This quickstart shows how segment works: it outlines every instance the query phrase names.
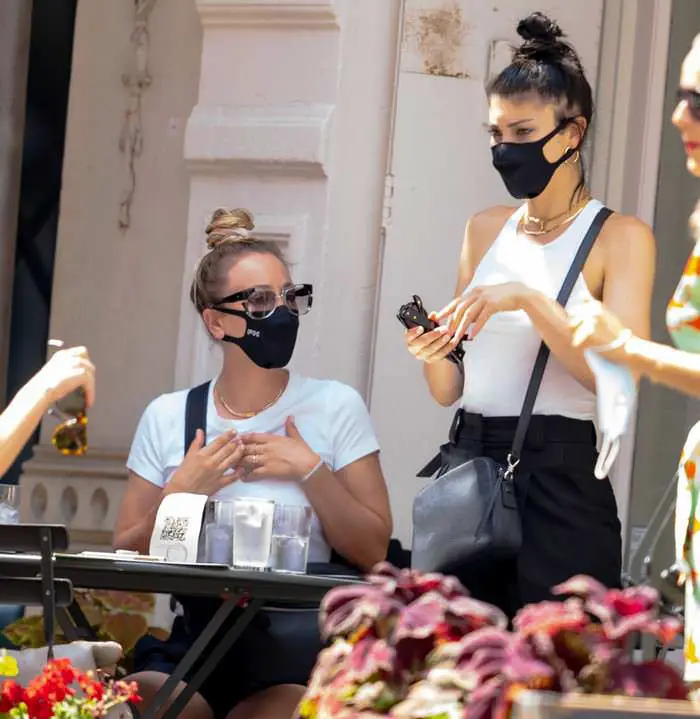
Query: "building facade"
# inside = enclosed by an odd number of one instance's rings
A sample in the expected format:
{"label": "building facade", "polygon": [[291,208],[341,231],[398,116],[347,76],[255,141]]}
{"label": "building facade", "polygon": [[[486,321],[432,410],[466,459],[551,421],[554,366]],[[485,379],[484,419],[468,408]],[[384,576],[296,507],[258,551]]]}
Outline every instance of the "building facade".
{"label": "building facade", "polygon": [[[409,544],[411,500],[421,486],[414,473],[445,437],[452,413],[431,403],[417,367],[405,351],[395,309],[415,292],[434,308],[452,298],[464,222],[474,211],[508,199],[489,161],[483,81],[507,61],[518,18],[538,8],[556,17],[580,53],[596,91],[598,108],[588,153],[592,190],[615,209],[640,216],[674,245],[659,267],[659,302],[688,252],[682,203],[659,215],[658,196],[696,192],[684,174],[682,149],[663,139],[668,123],[671,46],[683,48],[694,8],[668,0],[548,0],[218,0],[79,0],[77,13],[50,335],[88,346],[98,368],[98,401],[89,417],[90,451],[85,458],[60,458],[50,446],[48,423],[22,477],[24,518],[70,524],[76,546],[108,545],[126,476],[124,462],[139,415],[155,395],[194,384],[216,373],[219,359],[186,296],[193,265],[205,248],[203,227],[215,207],[247,207],[255,214],[258,234],[280,242],[292,263],[295,279],[315,284],[315,307],[305,319],[293,367],[308,374],[339,379],[356,387],[367,400],[377,428],[399,537]],[[670,459],[682,443],[688,405],[673,397],[674,427],[664,422],[664,452],[635,467],[635,432],[631,433],[615,469],[614,481],[623,521],[628,528],[643,526],[659,494],[653,478],[672,469]],[[639,416],[658,405],[657,395],[642,393]],[[644,444],[662,426],[648,421],[636,445]]]}

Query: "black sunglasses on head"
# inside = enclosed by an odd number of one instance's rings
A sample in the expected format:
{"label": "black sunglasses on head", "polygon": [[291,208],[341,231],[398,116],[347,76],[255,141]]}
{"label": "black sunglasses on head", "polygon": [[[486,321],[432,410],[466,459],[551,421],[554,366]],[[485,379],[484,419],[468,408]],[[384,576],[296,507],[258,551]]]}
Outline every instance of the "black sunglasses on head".
{"label": "black sunglasses on head", "polygon": [[688,89],[679,88],[677,92],[677,99],[678,103],[685,102],[693,119],[700,122],[700,92]]}
{"label": "black sunglasses on head", "polygon": [[236,311],[220,307],[221,304],[243,302],[245,314],[252,319],[265,319],[273,313],[277,305],[277,298],[281,299],[283,303],[293,314],[304,315],[311,309],[313,297],[313,288],[311,284],[298,284],[285,287],[279,292],[268,286],[260,286],[247,289],[224,297],[212,305],[212,308],[225,313],[240,314]]}

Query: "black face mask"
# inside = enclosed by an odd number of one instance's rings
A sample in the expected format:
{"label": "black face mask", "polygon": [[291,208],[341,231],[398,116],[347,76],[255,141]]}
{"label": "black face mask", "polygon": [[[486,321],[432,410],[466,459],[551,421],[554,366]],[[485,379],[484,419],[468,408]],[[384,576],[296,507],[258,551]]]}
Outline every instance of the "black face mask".
{"label": "black face mask", "polygon": [[571,122],[571,119],[565,119],[552,132],[539,140],[526,143],[500,143],[492,147],[493,165],[500,174],[509,193],[517,199],[532,199],[540,195],[545,189],[551,180],[557,168],[575,154],[576,149],[569,149],[560,159],[553,163],[548,162],[543,153],[544,146]]}
{"label": "black face mask", "polygon": [[245,334],[239,338],[224,334],[223,340],[238,345],[253,362],[258,366],[265,369],[277,369],[285,367],[291,359],[295,347],[300,319],[285,306],[281,306],[276,308],[270,316],[264,319],[252,319],[243,311],[222,308],[218,310],[231,315],[243,317],[246,321],[246,327]]}

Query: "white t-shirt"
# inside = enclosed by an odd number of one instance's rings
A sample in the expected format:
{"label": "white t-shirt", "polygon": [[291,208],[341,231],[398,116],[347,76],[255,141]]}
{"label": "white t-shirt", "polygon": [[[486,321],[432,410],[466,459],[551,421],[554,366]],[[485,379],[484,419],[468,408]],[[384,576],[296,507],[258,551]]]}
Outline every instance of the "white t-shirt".
{"label": "white t-shirt", "polygon": [[[291,372],[287,388],[274,405],[249,419],[233,420],[219,417],[213,399],[213,381],[209,388],[207,404],[207,444],[232,426],[240,434],[255,432],[284,434],[286,417],[292,416],[302,437],[334,472],[379,449],[368,411],[360,395],[353,388],[336,381],[305,378]],[[182,461],[184,456],[185,411],[188,389],[159,396],[151,402],[141,417],[127,462],[128,469],[153,484],[163,488]],[[272,499],[281,504],[310,505],[301,486],[294,482],[271,478],[252,482],[235,482],[216,493],[216,498],[253,497]],[[329,561],[330,551],[317,518],[314,514],[308,561],[315,562]]]}

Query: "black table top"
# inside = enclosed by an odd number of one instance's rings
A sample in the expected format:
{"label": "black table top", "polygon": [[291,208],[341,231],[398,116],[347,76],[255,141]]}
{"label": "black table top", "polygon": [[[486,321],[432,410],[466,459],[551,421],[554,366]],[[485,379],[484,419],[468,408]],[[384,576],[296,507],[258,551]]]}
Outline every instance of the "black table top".
{"label": "black table top", "polygon": [[[242,595],[258,598],[268,602],[319,602],[329,589],[339,585],[362,582],[359,578],[334,573],[322,575],[312,574],[303,575],[269,572],[258,572],[227,568],[217,568],[204,565],[180,565],[140,560],[107,559],[57,553],[54,557],[54,577],[69,579],[75,588],[218,597],[230,595]],[[0,553],[0,575],[20,577],[34,576],[39,573],[40,555]]]}

